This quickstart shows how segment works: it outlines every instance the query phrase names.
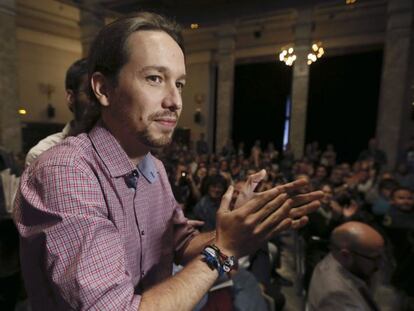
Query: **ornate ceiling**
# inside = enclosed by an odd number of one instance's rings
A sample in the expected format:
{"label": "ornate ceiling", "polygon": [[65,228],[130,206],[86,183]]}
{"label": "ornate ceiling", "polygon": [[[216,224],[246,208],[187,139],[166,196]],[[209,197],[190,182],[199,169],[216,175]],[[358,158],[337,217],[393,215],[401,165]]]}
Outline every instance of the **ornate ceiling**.
{"label": "ornate ceiling", "polygon": [[[79,6],[87,5],[87,3],[97,3],[101,5],[107,13],[115,15],[129,14],[135,11],[144,10],[148,10],[163,14],[174,18],[183,25],[188,25],[192,23],[197,23],[201,25],[212,25],[240,18],[251,17],[268,13],[272,11],[310,6],[315,6],[323,4],[341,4],[345,5],[345,0],[248,0],[61,0],[62,2],[69,3]],[[358,2],[367,2],[372,0],[358,0]]]}

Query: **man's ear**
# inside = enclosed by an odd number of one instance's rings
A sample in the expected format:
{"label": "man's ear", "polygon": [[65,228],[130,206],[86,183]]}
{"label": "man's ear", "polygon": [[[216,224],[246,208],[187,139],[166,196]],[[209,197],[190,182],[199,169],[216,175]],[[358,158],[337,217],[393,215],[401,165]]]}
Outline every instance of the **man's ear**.
{"label": "man's ear", "polygon": [[99,72],[96,72],[92,74],[91,81],[91,86],[94,93],[96,97],[102,106],[106,107],[110,106],[109,97],[110,84],[108,80],[103,74]]}
{"label": "man's ear", "polygon": [[75,95],[73,91],[74,90],[68,89],[66,91],[66,99],[69,110],[73,113],[74,112],[75,96]]}

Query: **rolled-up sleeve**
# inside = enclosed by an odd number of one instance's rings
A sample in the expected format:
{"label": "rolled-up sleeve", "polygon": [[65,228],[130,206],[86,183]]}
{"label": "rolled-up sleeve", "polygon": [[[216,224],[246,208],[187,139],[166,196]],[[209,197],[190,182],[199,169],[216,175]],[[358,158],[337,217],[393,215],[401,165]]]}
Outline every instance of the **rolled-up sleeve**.
{"label": "rolled-up sleeve", "polygon": [[100,186],[96,178],[75,166],[56,166],[38,167],[29,174],[25,173],[22,177],[15,207],[15,221],[21,236],[21,261],[25,284],[32,300],[40,300],[32,305],[43,304],[45,310],[137,310],[140,302],[140,296],[134,294],[134,285],[126,269],[124,248],[117,227],[109,220],[107,206]]}

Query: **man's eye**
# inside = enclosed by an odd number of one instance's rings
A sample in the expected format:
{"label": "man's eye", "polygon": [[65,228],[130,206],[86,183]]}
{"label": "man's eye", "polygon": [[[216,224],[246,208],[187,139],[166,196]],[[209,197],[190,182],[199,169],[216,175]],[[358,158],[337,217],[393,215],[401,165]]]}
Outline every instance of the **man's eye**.
{"label": "man's eye", "polygon": [[147,79],[148,80],[151,82],[157,83],[161,83],[162,81],[162,77],[155,75],[150,75],[152,76],[148,76]]}
{"label": "man's eye", "polygon": [[184,83],[180,82],[176,82],[176,87],[181,91],[182,91],[185,85]]}

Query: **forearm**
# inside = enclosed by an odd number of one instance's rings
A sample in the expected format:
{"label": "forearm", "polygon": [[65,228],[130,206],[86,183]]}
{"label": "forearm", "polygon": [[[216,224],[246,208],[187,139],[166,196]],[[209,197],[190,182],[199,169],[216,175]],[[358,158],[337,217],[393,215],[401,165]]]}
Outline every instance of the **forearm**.
{"label": "forearm", "polygon": [[165,311],[174,310],[193,310],[195,306],[213,285],[218,276],[217,270],[212,270],[201,260],[201,256],[199,256],[191,262],[182,270],[174,276],[143,293],[139,309],[139,311],[156,311],[161,310]]}
{"label": "forearm", "polygon": [[196,235],[189,243],[181,259],[180,263],[184,265],[200,254],[204,248],[206,246],[213,243],[215,241],[215,237],[216,237],[215,231],[209,231],[211,232],[207,232]]}

